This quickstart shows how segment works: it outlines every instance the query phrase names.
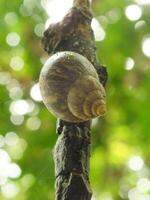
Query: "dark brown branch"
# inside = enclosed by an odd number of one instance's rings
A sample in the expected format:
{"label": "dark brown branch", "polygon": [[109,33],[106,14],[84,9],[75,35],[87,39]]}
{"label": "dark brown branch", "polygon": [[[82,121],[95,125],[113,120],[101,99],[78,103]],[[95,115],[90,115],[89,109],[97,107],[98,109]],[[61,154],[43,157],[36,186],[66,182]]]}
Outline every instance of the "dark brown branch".
{"label": "dark brown branch", "polygon": [[[56,181],[56,200],[90,200],[92,195],[90,187],[89,176],[89,170],[90,148],[90,122],[78,123],[69,123],[59,120],[57,129],[58,137],[54,152],[55,169]],[[95,67],[99,75],[100,80],[103,85],[105,85],[107,78],[106,68],[100,65],[97,60],[95,51],[96,51],[94,38],[93,33],[91,26],[92,15],[89,9],[89,4],[88,0],[74,0],[74,5],[60,23],[51,24],[44,34],[42,41],[44,48],[48,53],[50,55],[62,51],[71,51],[76,52],[86,57]]]}
{"label": "dark brown branch", "polygon": [[92,195],[89,183],[89,179],[88,175],[89,171],[90,144],[90,132],[89,130],[90,126],[90,122],[87,122],[78,124],[74,124],[61,121],[59,124],[58,131],[60,135],[55,146],[54,157],[55,163],[56,185],[56,199],[59,200],[90,200]]}

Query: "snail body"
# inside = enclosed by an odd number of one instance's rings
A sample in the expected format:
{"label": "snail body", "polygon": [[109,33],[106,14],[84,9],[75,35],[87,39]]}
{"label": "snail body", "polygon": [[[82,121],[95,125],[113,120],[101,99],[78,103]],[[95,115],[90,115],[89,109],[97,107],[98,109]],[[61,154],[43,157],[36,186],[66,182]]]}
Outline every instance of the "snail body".
{"label": "snail body", "polygon": [[49,111],[59,118],[65,121],[72,122],[80,122],[87,121],[98,116],[101,116],[105,114],[106,110],[105,95],[105,91],[99,80],[97,73],[93,65],[83,56],[77,53],[69,51],[60,52],[55,54],[48,59],[45,64],[41,71],[39,82],[42,96],[44,104],[45,104]]}

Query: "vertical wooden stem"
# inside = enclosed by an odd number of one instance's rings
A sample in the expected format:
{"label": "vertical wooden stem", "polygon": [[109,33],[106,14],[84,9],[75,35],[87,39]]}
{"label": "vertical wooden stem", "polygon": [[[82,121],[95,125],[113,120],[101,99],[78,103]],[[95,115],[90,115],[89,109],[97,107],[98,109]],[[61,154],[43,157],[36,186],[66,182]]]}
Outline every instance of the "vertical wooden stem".
{"label": "vertical wooden stem", "polygon": [[[90,121],[82,123],[70,123],[59,120],[58,125],[57,134],[58,132],[58,139],[55,146],[54,155],[55,166],[56,184],[56,200],[90,200],[92,195],[90,187],[89,176],[90,145],[91,141],[90,125]],[[91,26],[92,15],[90,11],[89,0],[74,0],[74,5],[72,9],[66,15],[61,22],[55,24],[51,24],[48,29],[44,32],[44,36],[42,40],[45,49],[50,55],[61,51],[72,51],[80,54],[86,57],[95,67],[99,75],[101,82],[104,86],[107,79],[106,69],[100,65],[97,61],[96,56],[96,52],[94,37],[93,32]]]}
{"label": "vertical wooden stem", "polygon": [[73,124],[61,121],[59,123],[58,132],[59,134],[57,142],[55,146],[54,157],[55,164],[56,186],[56,200],[90,200],[92,195],[92,194],[89,183],[89,170],[90,148],[90,122],[88,122],[77,124]]}

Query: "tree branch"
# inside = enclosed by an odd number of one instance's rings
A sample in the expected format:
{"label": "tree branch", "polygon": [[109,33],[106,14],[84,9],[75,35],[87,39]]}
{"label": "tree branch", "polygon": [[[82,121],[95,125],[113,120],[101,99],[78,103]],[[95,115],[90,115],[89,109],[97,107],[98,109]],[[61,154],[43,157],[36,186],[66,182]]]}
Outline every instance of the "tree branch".
{"label": "tree branch", "polygon": [[76,7],[80,7],[81,8],[85,7],[90,8],[90,5],[89,0],[74,0],[73,5]]}
{"label": "tree branch", "polygon": [[[90,200],[92,195],[90,187],[89,178],[89,170],[90,148],[90,121],[82,123],[70,123],[59,120],[57,129],[58,137],[54,152],[55,169],[56,181],[56,200]],[[74,5],[60,23],[51,24],[48,29],[44,32],[44,36],[42,40],[45,49],[49,55],[62,51],[71,51],[76,52],[86,57],[95,67],[99,75],[100,80],[103,85],[105,85],[107,78],[106,68],[99,64],[96,58],[96,52],[94,37],[93,32],[91,26],[92,15],[89,9],[89,0],[74,0]]]}
{"label": "tree branch", "polygon": [[78,124],[74,124],[61,121],[59,124],[58,133],[60,134],[56,143],[54,153],[55,168],[56,182],[56,199],[59,200],[90,200],[92,195],[91,189],[90,189],[88,173],[89,173],[89,168],[90,146],[90,122],[87,122]]}

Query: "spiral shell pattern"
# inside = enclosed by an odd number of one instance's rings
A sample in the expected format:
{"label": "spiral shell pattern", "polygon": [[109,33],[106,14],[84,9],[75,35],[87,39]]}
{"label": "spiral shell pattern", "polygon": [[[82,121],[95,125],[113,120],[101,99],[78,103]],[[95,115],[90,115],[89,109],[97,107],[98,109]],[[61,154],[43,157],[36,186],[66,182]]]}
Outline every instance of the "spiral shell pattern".
{"label": "spiral shell pattern", "polygon": [[95,117],[104,115],[106,111],[105,96],[105,91],[104,89],[97,79],[96,79],[91,76],[83,76],[76,81],[71,89],[68,94],[68,101],[67,99],[69,109],[76,117],[84,121],[88,120]]}
{"label": "spiral shell pattern", "polygon": [[44,104],[45,104],[49,111],[59,118],[65,121],[72,122],[80,122],[87,121],[98,116],[101,116],[105,114],[106,110],[105,95],[105,91],[103,87],[100,83],[95,69],[93,65],[83,56],[77,53],[65,51],[65,52],[56,53],[48,59],[41,71],[39,82]]}

